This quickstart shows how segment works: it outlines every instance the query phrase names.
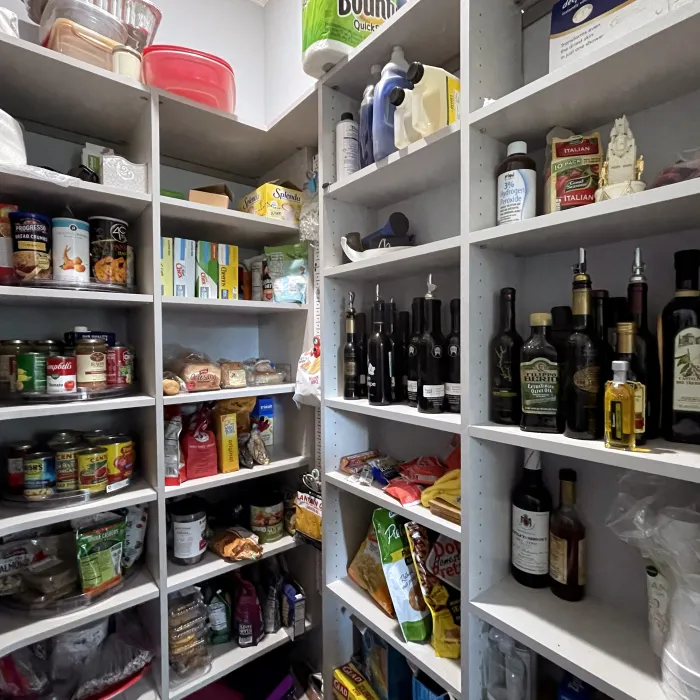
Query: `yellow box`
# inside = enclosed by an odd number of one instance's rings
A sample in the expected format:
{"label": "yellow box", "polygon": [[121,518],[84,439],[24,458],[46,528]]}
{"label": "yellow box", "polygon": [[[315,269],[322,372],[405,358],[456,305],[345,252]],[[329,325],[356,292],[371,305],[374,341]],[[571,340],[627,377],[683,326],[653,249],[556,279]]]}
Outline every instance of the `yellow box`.
{"label": "yellow box", "polygon": [[162,296],[173,296],[173,239],[169,238],[161,237],[160,252],[161,293]]}
{"label": "yellow box", "polygon": [[215,430],[217,439],[218,455],[218,471],[221,473],[230,473],[240,470],[239,462],[237,432],[237,419],[235,413],[228,413],[215,415]]}
{"label": "yellow box", "polygon": [[302,192],[280,184],[266,183],[244,197],[237,203],[237,210],[274,219],[298,223],[299,219],[302,201]]}
{"label": "yellow box", "polygon": [[219,297],[221,299],[238,300],[238,246],[223,244],[218,244],[218,255],[219,271],[218,275]]}
{"label": "yellow box", "polygon": [[333,697],[337,700],[379,700],[368,681],[351,662],[333,670]]}

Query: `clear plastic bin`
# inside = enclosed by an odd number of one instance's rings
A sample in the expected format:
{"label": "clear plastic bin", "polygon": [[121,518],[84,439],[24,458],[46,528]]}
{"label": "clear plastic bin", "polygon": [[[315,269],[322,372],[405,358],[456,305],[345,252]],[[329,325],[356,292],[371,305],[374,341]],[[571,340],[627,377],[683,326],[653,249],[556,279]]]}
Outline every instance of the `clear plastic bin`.
{"label": "clear plastic bin", "polygon": [[108,12],[83,0],[49,0],[41,17],[40,30],[40,44],[46,45],[57,21],[61,19],[69,20],[83,28],[120,44],[126,44],[128,37],[128,30],[122,21]]}
{"label": "clear plastic bin", "polygon": [[48,48],[107,70],[112,71],[112,54],[113,48],[121,43],[107,38],[70,20],[64,19],[58,19],[54,24],[47,43]]}

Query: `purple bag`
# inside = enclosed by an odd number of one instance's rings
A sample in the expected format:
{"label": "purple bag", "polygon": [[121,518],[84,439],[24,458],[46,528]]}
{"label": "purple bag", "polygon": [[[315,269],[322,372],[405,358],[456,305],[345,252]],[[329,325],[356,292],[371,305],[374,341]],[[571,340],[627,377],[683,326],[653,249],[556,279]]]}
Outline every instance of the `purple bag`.
{"label": "purple bag", "polygon": [[255,586],[250,582],[246,580],[239,574],[235,572],[236,587],[234,609],[234,621],[233,628],[235,640],[241,648],[256,646],[265,635],[262,610],[256,594]]}

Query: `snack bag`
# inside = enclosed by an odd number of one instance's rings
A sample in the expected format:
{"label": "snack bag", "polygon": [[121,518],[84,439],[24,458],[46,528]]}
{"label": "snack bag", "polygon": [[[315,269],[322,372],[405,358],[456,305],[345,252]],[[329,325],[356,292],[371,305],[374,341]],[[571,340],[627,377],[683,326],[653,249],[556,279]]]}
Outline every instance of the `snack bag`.
{"label": "snack bag", "polygon": [[164,438],[164,448],[165,486],[179,486],[187,479],[184,461],[180,447],[180,437],[182,430],[182,418],[181,411],[179,406],[166,406],[165,411]]}
{"label": "snack bag", "polygon": [[430,507],[430,503],[438,498],[443,500],[455,507],[461,510],[461,469],[455,469],[448,472],[431,486],[425,489],[421,496],[421,502],[424,507]]}
{"label": "snack bag", "polygon": [[265,246],[269,274],[272,281],[273,295],[274,302],[281,302],[306,304],[309,281],[308,246],[305,241],[297,244],[269,247]]}
{"label": "snack bag", "polygon": [[[447,587],[435,576],[429,572],[427,565],[429,542],[428,534],[426,528],[414,522],[408,522],[405,526],[411,553],[424,599],[431,613],[433,625],[431,644],[434,648],[437,657],[456,659],[460,658],[460,628],[455,622],[449,605],[450,601],[450,594]],[[458,599],[459,595],[452,595],[453,599]]]}
{"label": "snack bag", "polygon": [[296,533],[310,539],[314,542],[320,543],[322,539],[322,500],[320,495],[299,491],[296,498],[295,519],[295,525]]}
{"label": "snack bag", "polygon": [[388,510],[380,508],[373,512],[373,524],[376,532],[385,578],[404,637],[407,642],[421,642],[429,636],[431,629],[431,622],[425,601],[419,585],[404,527],[404,520]]}
{"label": "snack bag", "polygon": [[354,558],[348,568],[348,575],[356,584],[369,593],[376,603],[391,617],[396,617],[394,608],[382,567],[381,557],[374,526],[370,525],[367,535]]}
{"label": "snack bag", "polygon": [[445,468],[437,457],[421,457],[402,463],[399,468],[402,476],[413,484],[424,486],[428,486],[432,485],[445,474]]}
{"label": "snack bag", "polygon": [[265,635],[262,611],[257,595],[254,584],[242,578],[238,572],[233,574],[236,584],[234,611],[234,639],[240,648],[257,646]]}
{"label": "snack bag", "polygon": [[321,345],[319,336],[315,336],[313,340],[313,348],[301,354],[298,364],[295,391],[293,399],[298,406],[303,404],[318,407],[320,406],[321,389]]}
{"label": "snack bag", "polygon": [[214,434],[209,428],[211,412],[206,406],[202,406],[198,412],[191,417],[189,427],[182,440],[182,450],[185,464],[187,479],[191,479],[217,475],[217,448]]}
{"label": "snack bag", "polygon": [[116,520],[110,523],[104,523],[78,529],[76,533],[76,544],[78,565],[83,593],[95,595],[104,592],[120,581],[122,577],[122,560],[126,530],[126,519],[116,516]]}

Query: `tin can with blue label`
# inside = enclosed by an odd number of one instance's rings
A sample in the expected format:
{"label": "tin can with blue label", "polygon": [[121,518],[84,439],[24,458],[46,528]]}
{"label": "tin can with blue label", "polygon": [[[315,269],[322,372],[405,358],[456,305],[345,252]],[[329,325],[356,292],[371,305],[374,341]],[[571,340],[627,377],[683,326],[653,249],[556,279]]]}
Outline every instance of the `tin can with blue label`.
{"label": "tin can with blue label", "polygon": [[24,480],[24,497],[28,500],[43,500],[54,495],[56,491],[55,457],[53,453],[49,452],[37,452],[26,455],[23,462]]}
{"label": "tin can with blue label", "polygon": [[60,217],[52,219],[53,253],[53,279],[59,281],[82,285],[87,285],[90,281],[90,236],[88,223],[77,219]]}

